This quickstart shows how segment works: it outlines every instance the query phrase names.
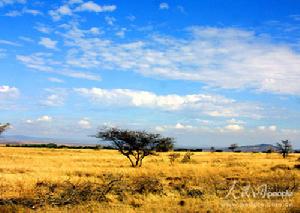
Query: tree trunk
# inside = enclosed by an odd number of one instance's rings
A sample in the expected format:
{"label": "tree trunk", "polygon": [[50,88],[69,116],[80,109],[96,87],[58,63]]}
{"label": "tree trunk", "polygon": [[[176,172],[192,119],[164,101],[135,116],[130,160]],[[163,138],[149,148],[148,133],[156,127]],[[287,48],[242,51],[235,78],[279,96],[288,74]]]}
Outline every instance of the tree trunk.
{"label": "tree trunk", "polygon": [[126,157],[130,160],[132,168],[133,167],[135,167],[135,165],[133,161],[132,160],[129,155],[126,155]]}

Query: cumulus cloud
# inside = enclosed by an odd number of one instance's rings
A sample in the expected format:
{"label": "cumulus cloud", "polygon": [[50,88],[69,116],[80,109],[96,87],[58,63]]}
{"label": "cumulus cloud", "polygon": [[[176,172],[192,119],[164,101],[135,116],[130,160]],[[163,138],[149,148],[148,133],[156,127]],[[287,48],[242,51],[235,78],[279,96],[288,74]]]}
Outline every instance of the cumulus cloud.
{"label": "cumulus cloud", "polygon": [[1,99],[8,98],[15,98],[19,96],[19,90],[15,87],[11,87],[6,85],[2,85],[1,87],[0,85],[0,97]]}
{"label": "cumulus cloud", "polygon": [[225,126],[224,130],[227,131],[240,131],[244,130],[244,127],[240,125],[236,124],[231,124],[226,126]]}
{"label": "cumulus cloud", "polygon": [[182,131],[196,130],[197,128],[191,125],[186,125],[181,123],[177,123],[174,125],[168,125],[156,126],[154,129],[159,132],[163,132],[169,130],[177,130],[179,131],[184,130]]}
{"label": "cumulus cloud", "polygon": [[18,97],[19,97],[20,93],[18,88],[5,85],[0,86],[0,109],[10,110],[14,108],[15,106],[15,102]]}
{"label": "cumulus cloud", "polygon": [[51,116],[45,115],[43,116],[42,116],[36,119],[38,120],[35,121],[40,122],[51,122],[53,120]]}
{"label": "cumulus cloud", "polygon": [[52,94],[52,95],[47,96],[45,100],[41,101],[41,104],[46,106],[50,106],[54,107],[59,106],[63,106],[64,104],[64,97],[62,97],[56,94]]}
{"label": "cumulus cloud", "polygon": [[34,27],[34,28],[40,32],[47,34],[51,33],[52,32],[52,28],[49,27],[43,24],[41,24],[39,23],[38,25]]}
{"label": "cumulus cloud", "polygon": [[169,9],[169,5],[167,3],[163,2],[161,4],[160,2],[159,9],[162,10],[168,10]]}
{"label": "cumulus cloud", "polygon": [[51,16],[54,21],[56,21],[60,20],[62,16],[71,16],[73,13],[71,9],[68,5],[63,5],[61,6],[55,10],[51,10],[49,11],[49,15]]}
{"label": "cumulus cloud", "polygon": [[265,131],[271,131],[275,132],[277,130],[277,126],[275,125],[272,125],[268,126],[260,126],[256,127],[260,130]]}
{"label": "cumulus cloud", "polygon": [[85,118],[81,119],[79,122],[78,120],[78,125],[83,129],[90,129],[92,127],[90,122],[88,118]]}
{"label": "cumulus cloud", "polygon": [[237,120],[233,118],[229,120],[227,120],[228,125],[229,124],[245,124],[245,122],[240,120]]}
{"label": "cumulus cloud", "polygon": [[49,89],[45,89],[45,92],[49,94],[44,96],[46,97],[42,100],[40,102],[41,105],[51,107],[59,107],[64,105],[65,104],[65,100],[68,93],[66,89],[60,88],[53,88]]}
{"label": "cumulus cloud", "polygon": [[49,38],[44,37],[40,39],[39,44],[49,49],[57,49],[56,44],[57,46],[57,41],[55,41]]}
{"label": "cumulus cloud", "polygon": [[158,95],[154,93],[146,91],[125,89],[114,89],[110,90],[99,88],[75,88],[74,91],[79,94],[90,99],[94,103],[99,103],[102,105],[118,106],[139,107],[169,111],[173,111],[188,110],[212,116],[232,117],[241,116],[252,117],[254,113],[253,111],[253,105],[249,104],[237,103],[235,100],[226,98],[218,95],[200,94],[193,94],[180,96],[176,94],[162,95]]}
{"label": "cumulus cloud", "polygon": [[92,1],[88,1],[88,2],[83,3],[74,10],[79,11],[86,11],[99,13],[100,12],[112,12],[118,8],[114,5],[105,5],[103,6],[99,5]]}
{"label": "cumulus cloud", "polygon": [[33,124],[34,122],[35,121],[29,119],[24,122],[27,124]]}
{"label": "cumulus cloud", "polygon": [[53,121],[53,118],[51,116],[47,115],[42,115],[44,116],[41,116],[35,119],[28,119],[24,121],[24,123],[30,125],[34,125],[46,123],[49,123]]}
{"label": "cumulus cloud", "polygon": [[84,1],[78,0],[73,0],[75,1],[70,1],[60,6],[56,9],[52,10],[49,11],[49,15],[51,16],[54,21],[60,21],[62,17],[67,16],[72,16],[77,12],[93,12],[97,13],[108,12],[112,12],[116,10],[116,5],[100,5],[92,1],[82,2]]}

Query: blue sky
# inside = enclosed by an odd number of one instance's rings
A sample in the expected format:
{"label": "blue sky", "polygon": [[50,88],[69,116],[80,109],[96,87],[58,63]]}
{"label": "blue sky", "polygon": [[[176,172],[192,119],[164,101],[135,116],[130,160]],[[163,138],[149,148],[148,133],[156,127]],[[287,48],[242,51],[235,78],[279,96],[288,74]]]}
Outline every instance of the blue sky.
{"label": "blue sky", "polygon": [[7,135],[22,135],[66,139],[91,140],[86,136],[93,134],[103,125],[134,129],[143,129],[175,137],[178,145],[195,146],[226,146],[232,143],[246,144],[275,143],[283,139],[289,139],[297,148],[300,137],[300,98],[300,1],[178,1],[133,1],[96,1],[76,0],[48,1],[12,0],[0,0],[0,122],[10,122],[12,126]]}

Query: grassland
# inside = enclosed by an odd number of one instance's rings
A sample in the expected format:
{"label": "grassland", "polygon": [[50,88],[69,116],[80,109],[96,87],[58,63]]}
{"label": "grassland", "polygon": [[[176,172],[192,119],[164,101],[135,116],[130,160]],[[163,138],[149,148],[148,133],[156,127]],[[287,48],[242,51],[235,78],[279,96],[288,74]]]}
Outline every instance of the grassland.
{"label": "grassland", "polygon": [[[109,150],[85,150],[16,148],[0,147],[0,212],[124,212],[249,212],[300,212],[300,195],[299,190],[300,170],[294,167],[300,163],[299,154],[291,154],[287,159],[283,159],[279,154],[247,153],[194,153],[191,162],[185,163],[180,162],[184,153],[181,153],[181,158],[171,165],[167,153],[160,153],[156,156],[152,156],[145,158],[142,168],[131,168],[126,158],[115,151]],[[263,197],[263,186],[267,186],[269,192],[289,191],[294,193],[289,197]],[[232,187],[235,182],[234,189]]]}

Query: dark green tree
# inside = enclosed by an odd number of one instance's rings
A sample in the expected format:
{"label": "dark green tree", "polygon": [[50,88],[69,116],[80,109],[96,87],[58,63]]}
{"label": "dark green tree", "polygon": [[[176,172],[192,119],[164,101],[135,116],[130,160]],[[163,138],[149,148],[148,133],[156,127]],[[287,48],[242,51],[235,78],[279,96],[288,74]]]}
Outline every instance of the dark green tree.
{"label": "dark green tree", "polygon": [[0,123],[0,135],[11,125],[9,123],[3,124]]}
{"label": "dark green tree", "polygon": [[288,155],[292,150],[292,146],[289,140],[282,140],[281,143],[277,143],[277,147],[280,153],[282,154],[283,158],[289,157],[288,156]]}
{"label": "dark green tree", "polygon": [[132,167],[141,167],[143,159],[147,156],[155,154],[155,153],[162,144],[167,142],[167,144],[173,143],[173,139],[169,138],[163,138],[160,134],[156,134],[150,133],[143,131],[137,131],[115,128],[108,128],[106,127],[99,131],[94,137],[104,140],[102,141],[109,141],[113,147],[117,149],[120,153],[127,157],[130,162]]}
{"label": "dark green tree", "polygon": [[227,148],[233,151],[238,148],[238,144],[232,144]]}
{"label": "dark green tree", "polygon": [[167,137],[165,138],[161,138],[158,143],[156,149],[157,152],[165,152],[172,151],[174,147],[174,139],[172,138]]}

